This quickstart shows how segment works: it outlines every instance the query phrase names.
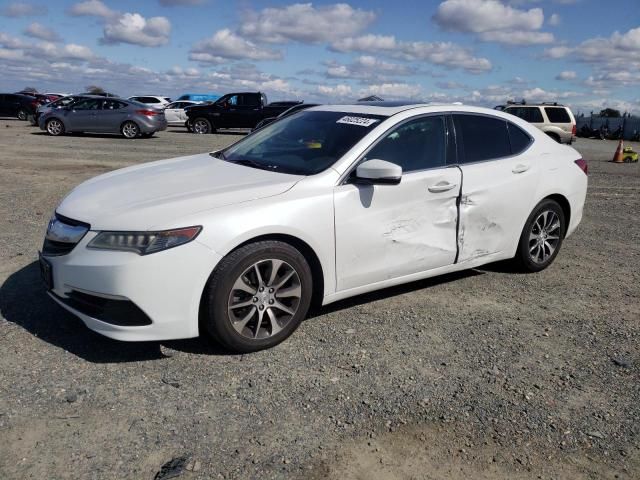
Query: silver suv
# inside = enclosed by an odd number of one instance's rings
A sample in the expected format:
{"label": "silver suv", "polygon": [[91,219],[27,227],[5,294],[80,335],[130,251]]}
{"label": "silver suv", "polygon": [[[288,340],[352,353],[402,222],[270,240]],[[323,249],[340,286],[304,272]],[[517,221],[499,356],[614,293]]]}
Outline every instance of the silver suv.
{"label": "silver suv", "polygon": [[571,144],[576,139],[576,121],[573,114],[569,108],[563,105],[556,103],[526,104],[524,103],[510,103],[500,109],[506,112],[519,117],[529,122],[544,132],[559,143]]}

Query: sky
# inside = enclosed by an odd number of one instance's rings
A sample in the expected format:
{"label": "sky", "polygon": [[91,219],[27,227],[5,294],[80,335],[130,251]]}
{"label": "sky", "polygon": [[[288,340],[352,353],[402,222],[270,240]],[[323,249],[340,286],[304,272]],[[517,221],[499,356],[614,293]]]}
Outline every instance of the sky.
{"label": "sky", "polygon": [[492,107],[510,100],[558,101],[586,114],[609,106],[640,115],[640,0],[616,0],[614,4],[597,0],[350,0],[341,3],[322,1],[304,3],[276,0],[136,0],[88,0],[22,1],[0,0],[0,91],[13,92],[28,86],[43,92],[74,93],[94,84],[120,95],[166,95],[175,97],[185,92],[222,94],[234,91],[265,91],[271,101],[293,99],[317,102],[350,102],[371,94],[388,100],[399,99],[462,103]]}

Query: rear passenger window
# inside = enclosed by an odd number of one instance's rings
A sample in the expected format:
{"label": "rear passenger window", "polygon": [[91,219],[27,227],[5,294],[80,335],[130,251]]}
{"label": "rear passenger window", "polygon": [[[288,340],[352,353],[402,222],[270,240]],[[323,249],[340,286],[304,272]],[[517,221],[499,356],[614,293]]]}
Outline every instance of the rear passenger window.
{"label": "rear passenger window", "polygon": [[365,159],[379,159],[388,161],[401,166],[404,172],[408,172],[444,166],[446,162],[445,125],[443,116],[429,116],[416,119],[401,125],[388,134],[367,153]]}
{"label": "rear passenger window", "polygon": [[544,121],[541,113],[538,107],[510,107],[506,109],[505,108],[505,112],[519,117],[528,122],[533,123],[543,123]]}
{"label": "rear passenger window", "polygon": [[521,153],[528,148],[532,141],[531,137],[519,127],[512,123],[507,122],[512,154],[516,155]]}
{"label": "rear passenger window", "polygon": [[456,139],[461,151],[460,163],[467,163],[495,159],[511,155],[511,149],[507,126],[507,122],[502,119],[488,116],[480,115],[454,114],[453,118],[456,134]]}
{"label": "rear passenger window", "polygon": [[545,112],[548,118],[551,123],[571,123],[571,120],[565,108],[561,107],[545,107]]}

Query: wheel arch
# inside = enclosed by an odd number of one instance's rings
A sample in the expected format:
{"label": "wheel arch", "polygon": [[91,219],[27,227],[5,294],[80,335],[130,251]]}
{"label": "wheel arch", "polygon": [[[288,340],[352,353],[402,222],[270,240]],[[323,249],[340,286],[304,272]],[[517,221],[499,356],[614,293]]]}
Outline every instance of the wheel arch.
{"label": "wheel arch", "polygon": [[[319,257],[313,248],[305,241],[293,235],[280,233],[270,233],[253,237],[242,242],[235,246],[224,255],[225,257],[230,254],[246,245],[262,241],[279,241],[290,245],[298,250],[304,257],[307,261],[311,270],[313,282],[313,287],[311,305],[312,309],[319,308],[322,304],[324,296],[325,277],[321,262]],[[201,292],[198,318],[199,318],[199,331],[204,331],[202,326],[204,307],[205,295],[209,281],[208,279]],[[209,277],[216,271],[217,265],[211,273]]]}
{"label": "wheel arch", "polygon": [[565,230],[565,238],[566,236],[566,232],[570,224],[571,216],[571,207],[568,199],[564,195],[560,194],[551,194],[541,200],[541,201],[549,199],[555,201],[559,204],[562,209],[565,219],[565,224],[567,228]]}

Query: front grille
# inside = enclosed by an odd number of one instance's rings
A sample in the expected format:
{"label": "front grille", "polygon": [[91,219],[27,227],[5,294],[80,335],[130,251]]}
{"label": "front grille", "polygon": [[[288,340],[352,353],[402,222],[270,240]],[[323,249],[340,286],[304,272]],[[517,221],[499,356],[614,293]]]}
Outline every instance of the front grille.
{"label": "front grille", "polygon": [[143,326],[152,324],[151,320],[139,307],[129,300],[110,299],[74,290],[68,294],[68,298],[56,296],[58,300],[72,308],[86,315],[110,324],[120,326]]}
{"label": "front grille", "polygon": [[59,242],[51,240],[45,238],[42,249],[42,254],[46,256],[56,256],[65,255],[71,252],[76,245],[75,243]]}

